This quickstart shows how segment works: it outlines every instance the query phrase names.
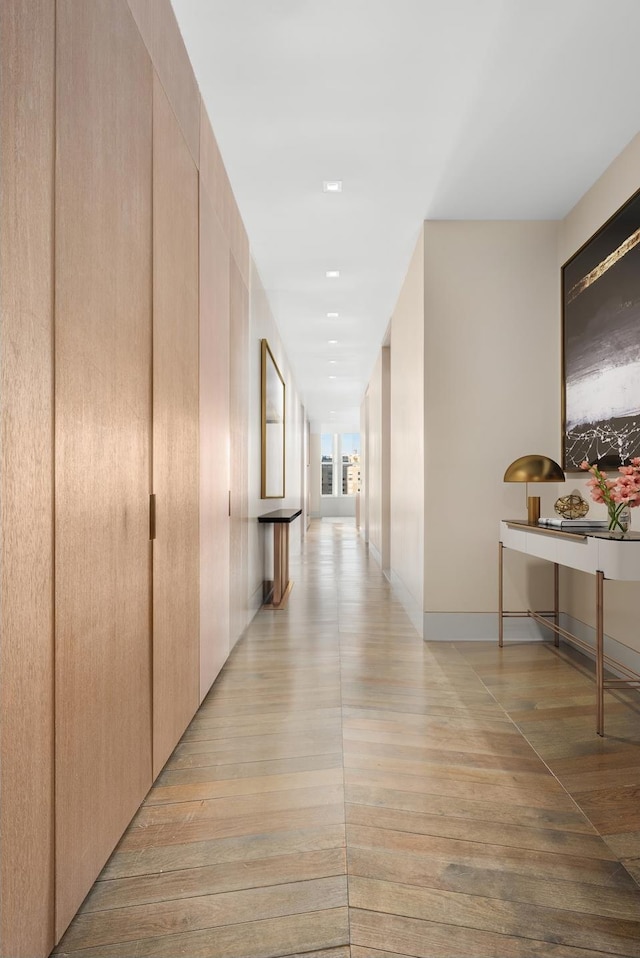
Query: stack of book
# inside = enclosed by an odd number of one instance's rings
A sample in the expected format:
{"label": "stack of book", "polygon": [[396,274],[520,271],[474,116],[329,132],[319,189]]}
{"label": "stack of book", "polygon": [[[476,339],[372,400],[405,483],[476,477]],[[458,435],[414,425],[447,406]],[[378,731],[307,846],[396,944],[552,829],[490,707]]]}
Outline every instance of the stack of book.
{"label": "stack of book", "polygon": [[570,530],[579,531],[595,531],[608,530],[608,520],[598,520],[585,518],[577,519],[566,519],[559,517],[555,518],[540,518],[537,524],[543,527],[568,531]]}

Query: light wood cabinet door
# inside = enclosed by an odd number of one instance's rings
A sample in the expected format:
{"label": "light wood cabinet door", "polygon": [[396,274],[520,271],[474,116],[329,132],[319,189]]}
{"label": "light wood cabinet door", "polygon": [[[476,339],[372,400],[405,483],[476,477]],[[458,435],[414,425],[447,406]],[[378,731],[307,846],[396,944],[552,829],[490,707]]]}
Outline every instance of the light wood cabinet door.
{"label": "light wood cabinet door", "polygon": [[[249,393],[248,364],[250,344],[249,339],[249,301],[248,290],[233,255],[230,259],[230,358],[231,504],[230,545],[229,555],[230,577],[230,646],[233,647],[251,619],[248,600],[248,451]],[[252,347],[259,350],[260,344],[256,341]]]}
{"label": "light wood cabinet door", "polygon": [[55,1],[47,0],[2,0],[0,7],[0,403],[0,577],[0,954],[21,958],[48,954],[54,943],[53,924],[53,600],[53,276],[51,250],[53,235],[54,82]]}
{"label": "light wood cabinet door", "polygon": [[156,538],[153,544],[153,774],[157,776],[196,710],[199,702],[199,420],[198,397],[199,363],[198,313],[198,173],[177,121],[158,78],[154,76],[153,247],[153,490],[156,495]]}
{"label": "light wood cabinet door", "polygon": [[56,929],[61,935],[151,785],[151,549],[149,538],[151,395],[152,66],[125,0],[57,0],[57,119],[55,293],[55,466],[56,736]]}
{"label": "light wood cabinet door", "polygon": [[229,407],[229,246],[202,178],[200,184],[200,701],[204,698],[229,655],[229,536],[230,528],[229,505],[229,454],[230,450]]}

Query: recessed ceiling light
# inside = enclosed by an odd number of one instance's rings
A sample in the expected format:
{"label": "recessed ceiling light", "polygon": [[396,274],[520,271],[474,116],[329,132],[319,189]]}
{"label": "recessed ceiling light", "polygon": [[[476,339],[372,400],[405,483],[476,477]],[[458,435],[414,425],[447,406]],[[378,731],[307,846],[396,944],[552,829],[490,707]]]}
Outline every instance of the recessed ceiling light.
{"label": "recessed ceiling light", "polygon": [[335,345],[333,344],[338,344],[338,341],[333,339],[328,341],[328,344]]}
{"label": "recessed ceiling light", "polygon": [[327,378],[332,379],[336,379],[336,376],[335,375],[331,375]]}
{"label": "recessed ceiling light", "polygon": [[327,270],[325,276],[326,274],[326,278],[339,278],[340,276],[340,271],[338,270],[332,269],[334,270]]}
{"label": "recessed ceiling light", "polygon": [[323,181],[323,191],[326,193],[338,193],[342,192],[342,181],[338,180],[330,180],[326,181]]}
{"label": "recessed ceiling light", "polygon": [[337,361],[335,360],[331,360],[330,359],[329,364],[337,364]]}
{"label": "recessed ceiling light", "polygon": [[334,319],[340,318],[339,317],[339,313],[337,312],[328,312],[327,314],[327,318]]}

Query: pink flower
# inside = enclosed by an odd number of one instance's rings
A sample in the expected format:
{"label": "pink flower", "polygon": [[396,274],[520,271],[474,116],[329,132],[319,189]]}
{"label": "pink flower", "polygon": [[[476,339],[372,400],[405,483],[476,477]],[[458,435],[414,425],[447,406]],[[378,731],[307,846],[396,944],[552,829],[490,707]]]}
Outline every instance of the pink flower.
{"label": "pink flower", "polygon": [[606,504],[610,511],[617,506],[619,507],[623,504],[633,507],[640,506],[640,456],[631,460],[631,464],[618,467],[618,476],[614,479],[608,478],[607,473],[599,469],[597,465],[591,465],[587,462],[581,463],[580,468],[590,472],[591,476],[587,481],[586,485],[590,490],[592,499],[596,502]]}

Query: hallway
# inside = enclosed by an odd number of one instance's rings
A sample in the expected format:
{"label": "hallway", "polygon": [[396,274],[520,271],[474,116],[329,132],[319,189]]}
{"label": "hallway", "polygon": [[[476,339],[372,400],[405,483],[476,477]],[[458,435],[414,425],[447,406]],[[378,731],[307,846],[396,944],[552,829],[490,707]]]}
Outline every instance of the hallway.
{"label": "hallway", "polygon": [[640,718],[637,698],[607,697],[607,737],[600,741],[593,733],[593,681],[590,671],[545,645],[518,645],[500,650],[485,643],[424,645],[351,524],[313,522],[301,556],[292,561],[293,592],[286,612],[260,612],[244,635],[55,953],[80,958],[265,958],[315,953],[316,958],[495,958],[640,956],[640,889],[629,872],[640,875],[640,817],[636,809],[640,764]]}

